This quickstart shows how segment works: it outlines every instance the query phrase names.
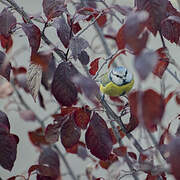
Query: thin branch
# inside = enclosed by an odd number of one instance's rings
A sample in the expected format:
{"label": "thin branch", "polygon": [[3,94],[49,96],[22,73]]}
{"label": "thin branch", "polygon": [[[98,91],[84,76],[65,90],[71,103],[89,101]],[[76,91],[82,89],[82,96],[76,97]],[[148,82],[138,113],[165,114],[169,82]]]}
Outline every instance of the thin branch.
{"label": "thin branch", "polygon": [[[104,48],[107,55],[108,56],[112,55],[111,54],[111,52],[105,39],[103,33],[101,29],[97,23],[96,21],[94,24],[94,26],[102,42]],[[81,0],[82,3],[86,6],[87,6],[86,0]]]}
{"label": "thin branch", "polygon": [[53,146],[57,151],[60,156],[65,164],[69,172],[69,173],[71,176],[73,180],[77,180],[77,179],[74,173],[69,165],[68,161],[66,159],[60,150],[56,145],[53,145]]}
{"label": "thin branch", "polygon": [[90,22],[92,23],[90,23],[77,34],[76,37],[78,37],[83,33],[91,26],[93,25],[102,14],[102,13],[103,12],[99,13],[99,15]]}
{"label": "thin branch", "polygon": [[[10,4],[11,4],[18,13],[24,18],[27,23],[31,23],[33,24],[32,20],[30,19],[28,15],[23,9],[19,7],[17,3],[13,0],[5,0]],[[53,49],[59,57],[61,57],[64,61],[66,57],[64,52],[56,47],[44,34],[45,33],[41,32],[41,36],[45,43],[48,45],[52,46],[54,49]]]}
{"label": "thin branch", "polygon": [[101,3],[108,9],[110,9],[110,12],[112,16],[113,16],[117,19],[120,24],[123,24],[123,20],[120,19],[115,13],[112,9],[111,10],[108,5],[104,0],[100,0]]}
{"label": "thin branch", "polygon": [[106,110],[109,115],[119,124],[122,130],[126,135],[128,138],[128,139],[133,140],[133,144],[136,148],[138,151],[138,152],[142,153],[143,151],[143,149],[139,143],[134,137],[131,133],[128,133],[126,127],[125,127],[123,122],[122,121],[120,116],[119,118],[110,107],[105,100],[101,99],[101,103]]}

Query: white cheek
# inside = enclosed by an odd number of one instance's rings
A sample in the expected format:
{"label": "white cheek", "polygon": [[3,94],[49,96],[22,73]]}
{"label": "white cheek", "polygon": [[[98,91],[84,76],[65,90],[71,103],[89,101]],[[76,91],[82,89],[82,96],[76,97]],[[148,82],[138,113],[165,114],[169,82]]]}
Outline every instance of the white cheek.
{"label": "white cheek", "polygon": [[112,77],[112,82],[116,84],[117,85],[122,85],[123,83],[123,79],[116,77]]}

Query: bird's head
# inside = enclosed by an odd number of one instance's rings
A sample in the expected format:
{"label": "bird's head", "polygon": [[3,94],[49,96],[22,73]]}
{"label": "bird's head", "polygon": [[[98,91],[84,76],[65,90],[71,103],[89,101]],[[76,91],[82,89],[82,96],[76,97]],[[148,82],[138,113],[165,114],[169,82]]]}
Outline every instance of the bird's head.
{"label": "bird's head", "polygon": [[109,76],[110,80],[117,85],[120,86],[128,83],[131,82],[132,78],[133,80],[133,76],[125,67],[121,66],[119,66],[114,68],[110,71]]}

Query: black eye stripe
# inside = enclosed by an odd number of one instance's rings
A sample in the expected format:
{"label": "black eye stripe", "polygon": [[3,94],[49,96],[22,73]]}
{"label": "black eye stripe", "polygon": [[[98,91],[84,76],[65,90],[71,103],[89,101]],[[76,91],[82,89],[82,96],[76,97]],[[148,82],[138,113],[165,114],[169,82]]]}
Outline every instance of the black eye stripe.
{"label": "black eye stripe", "polygon": [[125,76],[127,76],[127,72],[128,73],[126,69]]}

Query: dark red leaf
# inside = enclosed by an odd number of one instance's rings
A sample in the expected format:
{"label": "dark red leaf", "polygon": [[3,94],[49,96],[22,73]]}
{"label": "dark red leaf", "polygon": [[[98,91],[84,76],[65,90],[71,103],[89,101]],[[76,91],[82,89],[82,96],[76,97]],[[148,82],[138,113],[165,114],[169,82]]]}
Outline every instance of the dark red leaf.
{"label": "dark red leaf", "polygon": [[56,29],[57,30],[57,34],[60,40],[66,49],[67,48],[69,47],[70,36],[70,32],[71,30],[69,25],[68,25],[63,17],[58,17],[60,18],[56,18],[53,24],[53,25]]}
{"label": "dark red leaf", "polygon": [[171,123],[171,121],[168,126],[164,131],[161,136],[159,141],[159,145],[162,145],[166,143],[164,142],[166,137],[170,136],[169,130]]}
{"label": "dark red leaf", "polygon": [[54,173],[54,168],[49,167],[46,165],[32,165],[28,170],[28,179],[30,177],[33,171],[37,171],[37,173],[44,176],[51,177],[55,179],[56,179],[56,175],[57,176],[55,172]]}
{"label": "dark red leaf", "polygon": [[3,35],[0,35],[0,40],[2,48],[6,49],[6,53],[10,50],[13,44],[13,41],[11,35],[5,35],[7,36]]}
{"label": "dark red leaf", "polygon": [[[113,132],[112,128],[109,128],[109,131],[113,144],[116,144],[117,142],[117,140]],[[120,127],[121,126],[117,126],[117,128],[119,132],[119,134],[121,138],[122,139],[125,135],[122,131]]]}
{"label": "dark red leaf", "polygon": [[86,132],[85,137],[87,147],[93,155],[102,160],[107,160],[111,152],[113,143],[112,142],[111,136],[109,132],[108,128],[105,121],[103,120],[101,116],[100,116],[96,113],[94,113],[92,117],[88,128]]}
{"label": "dark red leaf", "polygon": [[128,124],[125,124],[126,129],[127,133],[129,133],[135,129],[139,124],[139,122],[137,118],[131,114],[131,116]]}
{"label": "dark red leaf", "polygon": [[73,146],[69,148],[66,148],[66,150],[68,153],[77,154],[78,154],[78,147],[81,146],[85,148],[86,148],[86,145],[82,142],[79,141],[78,143]]}
{"label": "dark red leaf", "polygon": [[52,54],[52,57],[49,62],[48,65],[48,66],[46,70],[42,72],[42,85],[46,88],[44,89],[48,90],[50,89],[53,78],[54,73],[56,69],[56,64],[54,56]]}
{"label": "dark red leaf", "polygon": [[17,141],[15,137],[14,139],[14,136],[10,134],[0,134],[0,165],[4,168],[10,171],[11,171],[14,165],[15,159],[16,161],[17,145]]}
{"label": "dark red leaf", "polygon": [[7,79],[9,81],[10,80],[10,76],[11,66],[10,62],[6,61],[6,57],[5,52],[4,54],[1,50],[0,52],[0,75],[1,75]]}
{"label": "dark red leaf", "polygon": [[85,144],[81,142],[79,142],[70,148],[66,148],[66,151],[70,153],[76,154],[81,158],[84,160],[88,157],[88,155]]}
{"label": "dark red leaf", "polygon": [[16,19],[13,15],[13,14],[8,8],[4,8],[0,14],[0,35],[4,35],[4,37],[6,37],[10,36],[10,32],[13,27],[15,27],[16,23]]}
{"label": "dark red leaf", "polygon": [[124,103],[124,102],[121,97],[111,96],[108,97],[113,101],[121,104]]}
{"label": "dark red leaf", "polygon": [[144,91],[143,100],[143,106],[142,104],[143,110],[143,117],[146,128],[151,129],[151,128],[154,124],[158,124],[161,120],[164,113],[165,105],[162,96],[153,90],[151,89]]}
{"label": "dark red leaf", "polygon": [[86,129],[88,124],[90,120],[90,113],[85,111],[85,110],[81,108],[77,110],[74,112],[74,121],[78,127],[80,127],[82,129]]}
{"label": "dark red leaf", "polygon": [[145,180],[157,180],[159,176],[157,175],[153,175],[149,174],[147,175]]}
{"label": "dark red leaf", "polygon": [[178,94],[180,93],[176,94],[176,102],[179,106],[180,104],[180,94]]}
{"label": "dark red leaf", "polygon": [[137,155],[133,152],[128,152],[128,154],[132,159],[137,160]]}
{"label": "dark red leaf", "polygon": [[67,11],[67,5],[65,4],[65,0],[55,0],[57,1],[51,0],[43,0],[43,3],[42,4],[44,13],[46,16],[48,21],[52,19],[53,18],[58,17],[63,14],[63,12]]}
{"label": "dark red leaf", "polygon": [[167,51],[167,50],[163,48],[160,48],[157,50],[156,51],[159,57],[158,62],[157,61],[156,65],[153,70],[153,74],[154,74],[160,78],[162,78],[163,75],[169,63],[169,59],[168,59],[166,51]]}
{"label": "dark red leaf", "polygon": [[45,132],[45,137],[46,141],[53,144],[54,143],[58,141],[59,140],[60,130],[59,131],[60,125],[58,124],[49,124],[46,129]]}
{"label": "dark red leaf", "polygon": [[46,71],[50,63],[53,58],[53,54],[51,52],[41,51],[36,53],[31,54],[31,62],[38,65],[42,65],[41,66],[43,69],[43,71]]}
{"label": "dark red leaf", "polygon": [[110,154],[107,160],[104,161],[102,160],[99,161],[100,166],[105,169],[108,169],[110,165],[117,161],[118,161],[118,157],[114,154]]}
{"label": "dark red leaf", "polygon": [[125,47],[126,42],[125,38],[124,33],[125,26],[124,25],[122,26],[121,27],[118,32],[116,36],[116,42],[119,50],[126,48]]}
{"label": "dark red leaf", "polygon": [[79,23],[78,22],[74,24],[72,24],[72,30],[75,35],[77,33],[82,29]]}
{"label": "dark red leaf", "polygon": [[102,58],[99,58],[101,57],[97,58],[90,63],[90,67],[89,72],[91,75],[95,75],[99,68],[99,60]]}
{"label": "dark red leaf", "polygon": [[10,125],[9,120],[6,114],[7,113],[5,113],[1,111],[0,112],[0,124],[4,125],[10,132]]}
{"label": "dark red leaf", "polygon": [[60,105],[65,106],[71,106],[77,102],[77,90],[74,84],[71,80],[73,76],[78,74],[78,72],[71,63],[63,62],[59,64],[54,74],[54,78],[52,84],[52,90],[51,88],[52,93],[56,99],[59,103]]}
{"label": "dark red leaf", "polygon": [[147,27],[154,35],[156,35],[158,30],[160,30],[161,21],[166,17],[166,7],[167,9],[168,0],[137,0],[137,6],[138,10],[145,10],[149,13],[149,17]]}
{"label": "dark red leaf", "polygon": [[172,5],[170,1],[168,1],[168,3],[166,11],[167,11],[166,14],[166,19],[164,19],[161,23],[161,31],[164,37],[172,43],[175,42],[177,44],[179,44],[180,30],[179,32],[180,28],[179,18],[180,16],[180,12],[175,9]]}
{"label": "dark red leaf", "polygon": [[73,114],[77,109],[78,111],[79,107],[63,107],[62,106],[60,115],[63,116]]}
{"label": "dark red leaf", "polygon": [[70,15],[67,15],[67,20],[69,25],[72,29],[72,31],[75,35],[77,33],[82,29],[78,21],[77,22],[77,18],[73,17],[72,19]]}
{"label": "dark red leaf", "polygon": [[120,146],[122,147],[115,148],[113,149],[113,153],[114,153],[118,156],[125,156],[127,153],[127,147],[125,146]]}
{"label": "dark red leaf", "polygon": [[[56,151],[52,150],[49,146],[48,148],[45,148],[41,153],[39,157],[39,165],[49,165],[47,166],[53,169],[54,178],[55,177],[57,178],[60,174],[60,166],[59,157]],[[43,175],[45,176],[44,173]]]}
{"label": "dark red leaf", "polygon": [[164,98],[165,105],[165,107],[170,100],[171,100],[175,93],[173,90],[172,93],[171,91],[165,99]]}
{"label": "dark red leaf", "polygon": [[148,77],[149,73],[151,73],[155,66],[157,62],[158,58],[157,54],[156,53],[156,52],[149,50],[145,50],[147,51],[142,51],[139,55],[135,57],[135,67],[141,79],[144,80]]}
{"label": "dark red leaf", "polygon": [[26,35],[29,41],[29,43],[32,49],[32,54],[36,53],[38,50],[40,45],[41,37],[41,32],[39,28],[35,25],[30,23],[28,24],[24,24],[26,23],[22,24],[22,28]]}
{"label": "dark red leaf", "polygon": [[[144,92],[134,92],[129,95],[129,101],[130,105],[131,117],[139,121],[140,122],[142,122],[149,131],[154,131],[156,126],[161,120],[164,113],[165,106],[164,101],[162,96],[153,90],[151,89],[149,89]],[[138,113],[138,105],[140,101],[139,101],[141,98],[142,115],[142,119],[139,120]]]}
{"label": "dark red leaf", "polygon": [[76,60],[77,59],[79,54],[88,47],[89,47],[89,45],[88,41],[80,37],[75,37],[71,38],[69,46],[70,50],[71,48],[73,58]]}
{"label": "dark red leaf", "polygon": [[82,65],[87,65],[89,62],[89,56],[86,51],[83,50],[83,52],[82,50],[80,54],[78,54],[78,58]]}
{"label": "dark red leaf", "polygon": [[39,128],[34,131],[32,131],[28,132],[29,137],[32,144],[38,147],[41,147],[42,145],[46,145],[50,144],[46,141],[44,133],[42,130],[42,128]]}
{"label": "dark red leaf", "polygon": [[65,148],[69,148],[73,146],[78,143],[79,139],[80,139],[81,133],[80,128],[77,127],[74,121],[73,116],[74,115],[70,115],[68,121],[64,123],[61,129],[61,141],[63,145]]}
{"label": "dark red leaf", "polygon": [[165,71],[166,70],[169,63],[170,62],[159,60],[155,66],[153,71],[153,75],[154,74],[160,78],[162,78],[163,75]]}
{"label": "dark red leaf", "polygon": [[139,54],[146,46],[146,44],[148,39],[148,35],[147,31],[142,34],[141,37],[139,37],[140,35],[144,30],[147,23],[148,17],[148,13],[145,11],[136,11],[138,12],[134,12],[130,13],[128,17],[127,18],[126,22],[124,26],[124,30],[122,33],[122,34],[124,37],[126,44],[132,49],[135,54]]}
{"label": "dark red leaf", "polygon": [[[100,15],[100,16],[97,20],[97,24],[101,27],[102,27],[106,24],[107,20],[107,18],[106,14],[104,14]],[[95,13],[97,14],[93,14],[95,18],[100,14]]]}

